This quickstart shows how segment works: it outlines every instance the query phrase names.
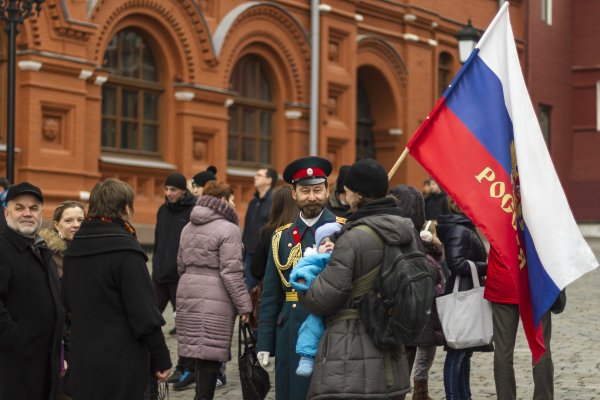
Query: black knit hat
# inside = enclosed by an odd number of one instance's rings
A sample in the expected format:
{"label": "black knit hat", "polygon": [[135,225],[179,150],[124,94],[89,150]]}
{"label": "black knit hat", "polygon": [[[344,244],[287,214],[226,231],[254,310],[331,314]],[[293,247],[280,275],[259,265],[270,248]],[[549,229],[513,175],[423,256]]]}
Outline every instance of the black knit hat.
{"label": "black knit hat", "polygon": [[344,181],[344,186],[357,193],[365,197],[374,198],[380,198],[385,197],[388,191],[388,176],[382,165],[377,161],[373,159],[363,159],[356,162],[351,166],[346,174]]}
{"label": "black knit hat", "polygon": [[43,204],[44,200],[41,190],[37,187],[28,182],[23,182],[13,186],[8,189],[5,200],[7,202],[23,194],[29,194],[34,196],[39,199]]}
{"label": "black knit hat", "polygon": [[336,185],[335,192],[339,194],[344,192],[344,183],[345,177],[350,167],[349,165],[342,165],[340,168],[336,182]]}
{"label": "black knit hat", "polygon": [[217,167],[210,165],[206,170],[201,172],[197,174],[193,177],[193,183],[197,186],[204,187],[207,182],[216,180]]}
{"label": "black knit hat", "polygon": [[186,182],[186,178],[180,173],[174,173],[166,177],[164,184],[165,188],[167,186],[171,186],[185,191],[187,188]]}

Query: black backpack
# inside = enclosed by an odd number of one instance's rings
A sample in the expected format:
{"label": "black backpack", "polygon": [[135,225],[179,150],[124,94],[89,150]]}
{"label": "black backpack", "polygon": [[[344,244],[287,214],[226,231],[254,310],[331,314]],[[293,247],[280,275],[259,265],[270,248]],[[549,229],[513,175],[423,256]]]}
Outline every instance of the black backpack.
{"label": "black backpack", "polygon": [[377,347],[383,350],[392,350],[397,349],[399,345],[412,343],[422,331],[430,316],[435,294],[435,273],[432,269],[425,255],[417,249],[415,241],[405,246],[395,246],[386,244],[368,225],[360,225],[354,228],[363,231],[375,240],[383,250],[382,264],[369,273],[355,281],[355,286],[352,297],[362,296],[356,299],[359,311],[366,330],[370,335]]}

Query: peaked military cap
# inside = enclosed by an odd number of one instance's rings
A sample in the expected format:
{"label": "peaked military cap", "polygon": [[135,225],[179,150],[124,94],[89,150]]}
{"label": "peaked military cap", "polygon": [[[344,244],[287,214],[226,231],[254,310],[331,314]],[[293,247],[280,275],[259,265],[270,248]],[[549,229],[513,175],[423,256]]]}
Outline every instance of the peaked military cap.
{"label": "peaked military cap", "polygon": [[315,156],[311,156],[298,159],[290,163],[285,169],[283,175],[285,181],[290,184],[315,185],[325,182],[332,171],[332,164],[326,159]]}

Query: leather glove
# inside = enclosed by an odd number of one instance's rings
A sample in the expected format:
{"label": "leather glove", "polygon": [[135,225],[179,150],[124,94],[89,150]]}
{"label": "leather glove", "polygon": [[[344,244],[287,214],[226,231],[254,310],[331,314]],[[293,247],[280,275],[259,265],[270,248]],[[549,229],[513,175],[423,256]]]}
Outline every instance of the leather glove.
{"label": "leather glove", "polygon": [[268,351],[262,351],[257,353],[257,357],[260,364],[264,367],[268,366],[269,362],[269,358],[270,354]]}

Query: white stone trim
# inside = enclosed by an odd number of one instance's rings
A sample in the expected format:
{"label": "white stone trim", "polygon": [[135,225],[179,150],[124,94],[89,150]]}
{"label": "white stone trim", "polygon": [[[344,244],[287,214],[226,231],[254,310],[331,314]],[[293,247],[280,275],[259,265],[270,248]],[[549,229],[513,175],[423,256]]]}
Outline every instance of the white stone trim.
{"label": "white stone trim", "polygon": [[302,116],[302,112],[299,110],[286,110],[284,113],[286,119],[291,120],[296,120],[301,118]]}
{"label": "white stone trim", "polygon": [[147,168],[163,169],[172,170],[176,170],[177,166],[172,164],[161,161],[150,160],[138,159],[122,156],[116,156],[102,155],[100,157],[100,161],[110,164],[122,165],[129,166]]}
{"label": "white stone trim", "polygon": [[256,171],[261,168],[259,167],[255,168],[257,169],[252,169],[236,167],[227,167],[226,173],[229,175],[233,176],[242,177],[253,177],[256,175]]}
{"label": "white stone trim", "polygon": [[94,84],[98,86],[102,86],[108,79],[108,77],[106,76],[97,76],[94,82]]}
{"label": "white stone trim", "polygon": [[18,62],[18,66],[20,70],[25,71],[39,71],[42,67],[42,62],[30,60],[24,60]]}
{"label": "white stone trim", "polygon": [[404,33],[403,35],[403,39],[407,41],[417,42],[420,40],[418,35],[410,33]]}
{"label": "white stone trim", "polygon": [[93,71],[91,70],[82,69],[80,72],[78,79],[86,80],[89,78],[93,75]]}
{"label": "white stone trim", "polygon": [[190,101],[194,99],[195,95],[195,93],[190,91],[176,91],[174,94],[176,100],[181,101]]}

